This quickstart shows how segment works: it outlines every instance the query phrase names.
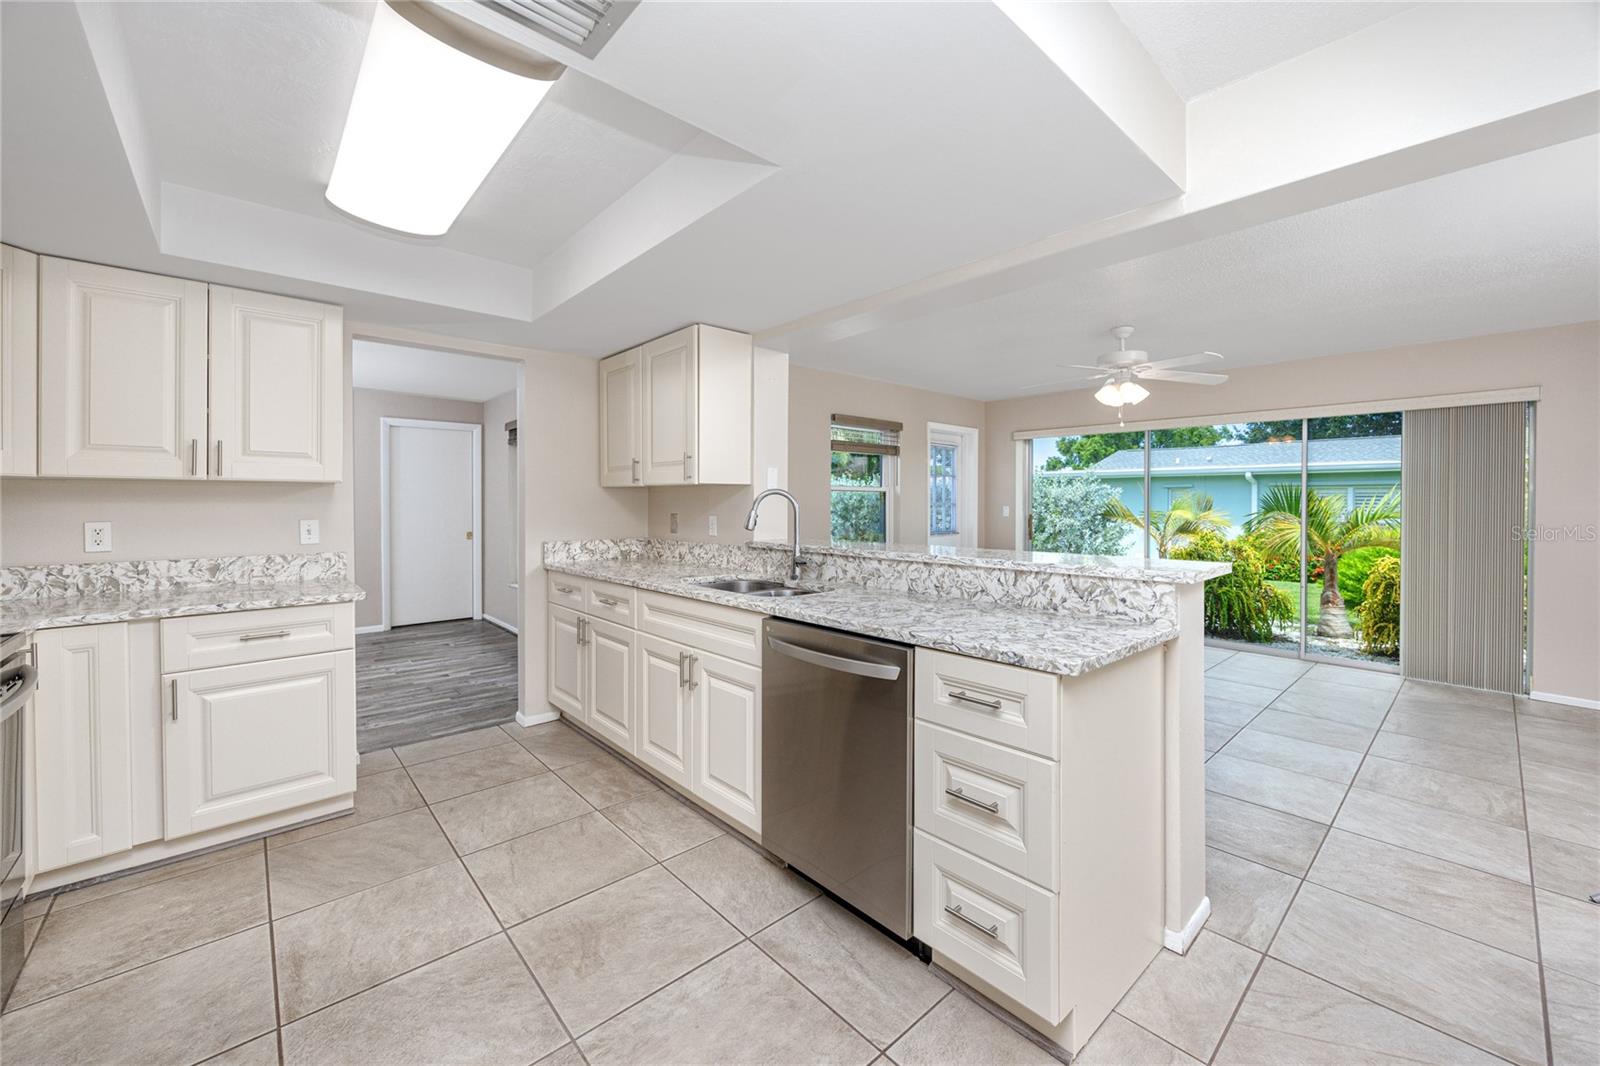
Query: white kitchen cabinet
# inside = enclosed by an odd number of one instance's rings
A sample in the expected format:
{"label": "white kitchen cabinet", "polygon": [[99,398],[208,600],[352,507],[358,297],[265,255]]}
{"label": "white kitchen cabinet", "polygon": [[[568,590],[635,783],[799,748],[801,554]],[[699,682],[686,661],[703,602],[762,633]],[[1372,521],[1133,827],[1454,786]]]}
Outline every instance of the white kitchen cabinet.
{"label": "white kitchen cabinet", "polygon": [[165,725],[166,836],[169,840],[347,794],[355,789],[355,665],[353,649],[194,671],[172,676]]}
{"label": "white kitchen cabinet", "polygon": [[689,649],[672,641],[642,633],[637,636],[635,659],[637,684],[636,706],[638,715],[636,753],[639,760],[659,775],[687,789],[692,788],[691,757],[693,738],[692,693],[688,668]]}
{"label": "white kitchen cabinet", "polygon": [[37,473],[38,271],[38,256],[22,250],[0,244],[0,475],[31,476]]}
{"label": "white kitchen cabinet", "polygon": [[753,347],[750,335],[704,325],[692,325],[600,362],[601,484],[609,485],[751,484]]}
{"label": "white kitchen cabinet", "polygon": [[609,488],[642,484],[640,445],[640,347],[600,360],[599,393],[600,397],[601,457],[600,484]]}
{"label": "white kitchen cabinet", "polygon": [[718,656],[692,652],[690,661],[694,739],[691,758],[694,794],[726,817],[759,836],[761,829],[761,669]]}
{"label": "white kitchen cabinet", "polygon": [[40,267],[38,475],[58,477],[205,478],[207,470],[203,449],[207,438],[207,288],[206,284],[45,256]]}
{"label": "white kitchen cabinet", "polygon": [[636,723],[633,677],[636,633],[630,628],[611,622],[586,619],[583,629],[582,659],[585,675],[584,716],[591,728],[626,751],[633,751]]}
{"label": "white kitchen cabinet", "polygon": [[44,872],[131,849],[133,800],[130,779],[130,694],[127,623],[118,623],[47,630],[37,634],[39,685],[33,702],[33,753],[34,872]]}
{"label": "white kitchen cabinet", "polygon": [[583,631],[588,621],[570,608],[550,605],[548,609],[547,642],[547,700],[566,714],[580,721],[585,720],[585,675],[583,655]]}
{"label": "white kitchen cabinet", "polygon": [[211,478],[265,481],[340,481],[343,473],[343,314],[336,306],[212,285],[209,290],[210,382],[210,425],[208,458]]}

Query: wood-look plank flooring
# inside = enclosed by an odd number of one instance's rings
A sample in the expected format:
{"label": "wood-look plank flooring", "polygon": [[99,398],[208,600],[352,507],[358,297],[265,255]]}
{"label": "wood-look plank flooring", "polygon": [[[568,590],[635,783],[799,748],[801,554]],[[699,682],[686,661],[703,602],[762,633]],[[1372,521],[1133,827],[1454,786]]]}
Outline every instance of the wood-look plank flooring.
{"label": "wood-look plank flooring", "polygon": [[460,620],[402,627],[357,637],[357,749],[362,752],[403,745],[514,720],[517,707],[517,637],[486,621]]}

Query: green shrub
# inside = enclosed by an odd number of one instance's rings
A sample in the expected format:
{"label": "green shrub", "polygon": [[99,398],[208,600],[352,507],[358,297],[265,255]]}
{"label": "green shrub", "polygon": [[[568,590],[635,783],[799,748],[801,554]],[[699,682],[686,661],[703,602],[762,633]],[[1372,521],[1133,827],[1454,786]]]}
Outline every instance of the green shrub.
{"label": "green shrub", "polygon": [[1378,559],[1373,564],[1363,586],[1364,601],[1361,608],[1361,640],[1364,650],[1372,654],[1392,657],[1398,655],[1400,622],[1400,561],[1397,555]]}
{"label": "green shrub", "polygon": [[1264,565],[1260,554],[1246,537],[1229,542],[1216,532],[1203,531],[1192,535],[1184,545],[1172,551],[1171,558],[1178,559],[1231,562],[1233,567],[1230,574],[1207,581],[1204,593],[1205,628],[1208,633],[1221,637],[1265,643],[1273,640],[1273,623],[1289,622],[1295,618],[1295,604],[1282,591],[1266,583]]}
{"label": "green shrub", "polygon": [[1393,548],[1381,546],[1368,546],[1347,551],[1340,557],[1338,571],[1339,591],[1348,608],[1359,607],[1365,598],[1364,585],[1373,567],[1382,558],[1398,558],[1399,552]]}

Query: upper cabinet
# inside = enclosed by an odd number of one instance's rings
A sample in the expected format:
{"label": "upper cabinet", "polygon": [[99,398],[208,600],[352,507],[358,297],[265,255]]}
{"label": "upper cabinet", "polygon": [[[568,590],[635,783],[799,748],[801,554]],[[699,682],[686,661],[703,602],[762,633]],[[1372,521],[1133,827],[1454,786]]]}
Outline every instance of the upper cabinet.
{"label": "upper cabinet", "polygon": [[[18,304],[27,303],[22,254],[6,248],[5,315],[4,473],[62,477],[333,482],[342,478],[344,421],[344,346],[342,309],[334,306],[45,256],[38,259],[36,360],[30,362]],[[14,414],[30,381],[22,364],[37,368],[37,427]],[[37,461],[10,441],[37,437]]]}
{"label": "upper cabinet", "polygon": [[693,325],[601,362],[601,484],[613,485],[750,484],[751,478],[753,346],[750,335],[704,325]]}
{"label": "upper cabinet", "polygon": [[47,257],[41,260],[40,289],[38,475],[52,477],[205,478],[207,358],[207,286],[202,283]]}
{"label": "upper cabinet", "polygon": [[213,478],[266,481],[338,481],[342,475],[343,379],[343,319],[340,307],[218,286],[210,286],[210,411],[209,456]]}
{"label": "upper cabinet", "polygon": [[0,244],[0,474],[33,476],[37,471],[36,409],[37,405],[38,332],[38,257],[29,252]]}

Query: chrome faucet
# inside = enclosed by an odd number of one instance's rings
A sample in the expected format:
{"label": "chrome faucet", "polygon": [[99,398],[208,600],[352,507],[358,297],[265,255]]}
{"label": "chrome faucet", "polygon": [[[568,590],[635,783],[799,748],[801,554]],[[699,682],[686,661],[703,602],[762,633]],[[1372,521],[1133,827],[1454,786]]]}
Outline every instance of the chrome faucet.
{"label": "chrome faucet", "polygon": [[780,496],[789,502],[792,513],[791,562],[789,572],[789,582],[798,582],[800,566],[807,561],[799,555],[799,504],[795,497],[784,489],[772,488],[762,492],[755,497],[748,515],[746,525],[747,531],[754,531],[757,525],[758,510],[763,500],[772,495]]}

